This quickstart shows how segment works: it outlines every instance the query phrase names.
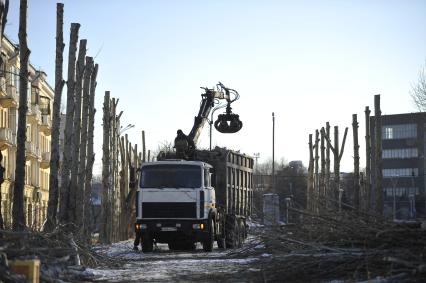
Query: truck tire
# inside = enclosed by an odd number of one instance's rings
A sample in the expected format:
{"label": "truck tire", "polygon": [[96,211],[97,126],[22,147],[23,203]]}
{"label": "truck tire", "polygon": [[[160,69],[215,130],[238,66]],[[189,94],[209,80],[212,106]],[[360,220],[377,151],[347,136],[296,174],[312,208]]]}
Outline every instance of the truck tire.
{"label": "truck tire", "polygon": [[210,220],[210,222],[208,226],[208,237],[202,242],[203,250],[206,252],[212,252],[213,248],[214,238],[214,224],[213,220]]}
{"label": "truck tire", "polygon": [[236,248],[238,245],[238,236],[239,238],[238,231],[238,224],[235,218],[226,222],[226,247],[229,248]]}
{"label": "truck tire", "polygon": [[152,252],[153,250],[153,239],[149,235],[145,235],[147,236],[143,237],[142,246],[142,252],[146,253],[147,252]]}

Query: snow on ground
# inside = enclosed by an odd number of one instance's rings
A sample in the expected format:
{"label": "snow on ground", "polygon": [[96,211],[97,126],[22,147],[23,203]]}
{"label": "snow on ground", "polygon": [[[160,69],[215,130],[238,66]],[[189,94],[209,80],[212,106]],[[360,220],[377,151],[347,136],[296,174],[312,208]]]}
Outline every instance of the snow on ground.
{"label": "snow on ground", "polygon": [[[207,253],[203,251],[201,245],[197,243],[197,249],[194,251],[170,251],[166,244],[159,244],[155,247],[154,252],[145,254],[140,251],[133,251],[133,241],[131,240],[108,245],[97,246],[95,250],[99,253],[118,260],[123,263],[119,268],[109,269],[103,268],[87,269],[86,272],[93,275],[95,282],[166,282],[187,281],[214,282],[223,275],[226,282],[234,282],[231,278],[241,276],[242,272],[249,273],[259,273],[260,269],[256,267],[256,262],[258,261],[264,247],[257,238],[250,235],[245,244],[242,248],[238,249],[221,250],[215,245],[213,252]],[[255,253],[247,253],[247,251],[255,251]]]}

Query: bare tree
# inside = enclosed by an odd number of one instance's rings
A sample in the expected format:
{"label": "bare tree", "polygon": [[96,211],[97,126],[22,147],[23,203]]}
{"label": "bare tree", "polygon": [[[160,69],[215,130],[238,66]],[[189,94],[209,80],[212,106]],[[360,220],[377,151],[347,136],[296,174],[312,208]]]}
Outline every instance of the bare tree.
{"label": "bare tree", "polygon": [[89,112],[88,131],[87,154],[87,159],[85,179],[85,185],[84,210],[84,225],[86,233],[86,238],[90,240],[91,230],[90,223],[92,217],[91,210],[91,203],[92,181],[92,170],[95,156],[94,155],[93,143],[94,133],[94,120],[96,111],[94,107],[95,94],[96,86],[96,81],[98,69],[98,64],[96,64],[92,73],[91,80],[90,90],[89,105]]}
{"label": "bare tree", "polygon": [[358,132],[358,127],[357,114],[353,114],[353,124],[352,122],[353,130],[353,135],[354,157],[354,205],[357,210],[359,210],[360,206],[360,177],[359,160],[360,158],[359,153]]}
{"label": "bare tree", "polygon": [[308,143],[309,149],[309,160],[308,175],[307,194],[307,209],[312,210],[312,206],[313,200],[312,202],[313,197],[314,179],[314,162],[313,147],[312,134],[309,134],[309,145]]}
{"label": "bare tree", "polygon": [[420,69],[419,74],[418,81],[414,84],[412,86],[410,93],[414,103],[420,111],[426,111],[426,62],[424,66]]}
{"label": "bare tree", "polygon": [[340,162],[343,155],[346,138],[347,136],[348,129],[346,126],[345,130],[341,147],[339,150],[340,145],[339,142],[339,135],[338,126],[334,126],[334,148],[331,144],[331,142],[329,136],[325,134],[326,140],[334,156],[334,181],[335,185],[334,192],[334,197],[338,204],[339,212],[341,208],[342,192],[340,189]]}
{"label": "bare tree", "polygon": [[[94,65],[92,57],[86,57],[86,65],[84,75],[83,95],[82,99],[81,122],[81,141],[79,144],[80,151],[79,149],[78,175],[76,187],[76,217],[75,219],[76,223],[79,227],[83,227],[84,211],[84,198],[86,197],[85,190],[85,183],[87,148],[88,119],[89,111],[90,88],[91,80],[91,76],[93,71]],[[88,197],[90,198],[90,194]]]}
{"label": "bare tree", "polygon": [[102,183],[103,187],[102,202],[102,214],[100,239],[101,243],[111,243],[111,225],[107,225],[108,219],[108,213],[110,205],[109,200],[110,198],[109,193],[111,185],[111,175],[110,164],[111,160],[110,143],[111,126],[110,105],[110,92],[106,91],[104,96],[103,115],[103,146],[102,169]]}
{"label": "bare tree", "polygon": [[28,70],[30,51],[27,45],[27,15],[28,5],[27,0],[20,0],[20,11],[19,34],[20,70],[19,74],[20,78],[19,95],[18,121],[17,138],[16,166],[15,171],[15,182],[13,198],[13,230],[23,230],[25,226],[24,197],[25,167],[26,158],[25,154],[26,132],[26,116],[28,108],[27,104],[28,90]]}
{"label": "bare tree", "polygon": [[51,145],[51,152],[49,186],[49,197],[46,221],[43,228],[44,231],[52,231],[57,221],[57,215],[59,191],[58,184],[59,158],[59,141],[60,121],[61,117],[60,112],[62,92],[65,82],[63,79],[63,51],[65,45],[63,41],[63,16],[64,4],[60,3],[57,3],[56,41],[55,79],[55,91],[53,103]]}
{"label": "bare tree", "polygon": [[375,179],[376,207],[376,213],[383,216],[383,183],[382,185],[383,178],[382,167],[383,169],[382,162],[382,122],[381,115],[380,98],[380,94],[374,96],[375,118]]}
{"label": "bare tree", "polygon": [[371,146],[370,125],[370,110],[368,106],[366,106],[365,109],[365,125],[366,125],[365,129],[366,135],[365,134],[366,152],[366,159],[365,180],[365,208],[368,213],[370,211],[371,201]]}
{"label": "bare tree", "polygon": [[78,226],[81,222],[81,219],[77,219],[77,211],[76,207],[77,199],[77,191],[81,189],[77,187],[77,183],[79,163],[80,138],[81,128],[81,109],[83,82],[83,78],[86,67],[85,59],[86,55],[86,50],[87,40],[84,39],[80,40],[79,51],[76,69],[76,78],[75,89],[74,106],[73,133],[71,145],[71,173],[69,191],[69,221],[77,224]]}
{"label": "bare tree", "polygon": [[71,161],[71,152],[72,132],[74,112],[74,99],[75,77],[75,66],[78,37],[78,32],[80,27],[80,23],[72,23],[71,26],[69,50],[68,65],[67,97],[66,116],[64,139],[64,146],[63,159],[61,169],[61,186],[60,197],[59,216],[59,220],[62,224],[68,222],[69,198],[70,171]]}
{"label": "bare tree", "polygon": [[25,150],[26,128],[27,95],[28,75],[28,59],[30,52],[28,49],[26,42],[27,9],[27,1],[20,1],[20,14],[19,35],[19,39],[22,44],[20,44],[21,65],[20,74],[20,99],[19,110],[18,133],[18,150],[16,166],[16,181],[14,190],[13,223],[13,227],[16,229],[21,229],[25,227],[25,219],[23,203],[24,199],[23,191],[24,189],[25,167]]}
{"label": "bare tree", "polygon": [[[4,1],[6,2],[0,1],[0,49],[1,49],[3,37],[4,30],[7,20],[8,9],[9,5],[9,1],[8,0]],[[5,168],[2,166],[1,161],[3,157],[1,151],[0,152],[0,171],[1,175],[0,182],[0,187],[4,179],[4,174]],[[4,227],[3,219],[1,211],[2,200],[1,197],[2,197],[0,192],[0,229],[3,229]],[[5,63],[2,57],[0,55],[0,70],[5,70],[4,65]],[[5,75],[4,73],[0,75]]]}

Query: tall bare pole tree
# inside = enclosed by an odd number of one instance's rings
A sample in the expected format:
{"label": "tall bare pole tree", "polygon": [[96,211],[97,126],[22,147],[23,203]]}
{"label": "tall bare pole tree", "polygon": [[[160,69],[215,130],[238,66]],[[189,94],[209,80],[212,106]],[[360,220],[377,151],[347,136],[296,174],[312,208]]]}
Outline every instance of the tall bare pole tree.
{"label": "tall bare pole tree", "polygon": [[[4,1],[0,1],[0,50],[2,46],[2,45],[4,30],[7,20],[8,9],[9,5],[9,1],[8,0]],[[1,151],[0,152],[0,175],[1,173],[0,180],[0,187],[4,180],[4,175],[5,169],[2,165],[1,162],[3,158]],[[2,201],[1,188],[0,191],[0,229],[4,229],[3,217],[1,211]],[[1,55],[0,57],[0,70],[4,70],[4,64],[7,63],[3,59]],[[3,76],[7,75],[3,73],[2,76]]]}
{"label": "tall bare pole tree", "polygon": [[82,101],[81,116],[81,137],[79,145],[79,161],[77,165],[78,167],[78,174],[76,188],[76,214],[75,221],[78,227],[83,228],[84,218],[84,197],[86,196],[85,191],[85,178],[86,168],[87,146],[88,121],[90,92],[91,76],[93,71],[94,65],[92,57],[86,57],[86,65],[84,75],[84,80]]}
{"label": "tall bare pole tree", "polygon": [[354,205],[357,210],[361,209],[360,208],[360,177],[359,158],[360,160],[359,152],[358,133],[358,129],[357,114],[353,114],[352,120],[353,134],[354,157]]}
{"label": "tall bare pole tree", "polygon": [[19,41],[20,61],[20,71],[19,73],[20,77],[18,118],[17,141],[16,163],[15,174],[15,182],[13,198],[13,230],[23,230],[25,226],[24,197],[25,175],[25,169],[26,158],[25,154],[26,132],[26,116],[28,108],[27,104],[28,90],[28,71],[30,51],[27,45],[27,15],[28,5],[27,0],[21,0],[20,3]]}
{"label": "tall bare pole tree", "polygon": [[320,196],[322,201],[324,201],[322,204],[325,204],[325,179],[326,170],[325,153],[325,142],[324,127],[322,127],[320,132],[321,136],[320,148],[321,162],[320,184],[319,188],[320,190]]}
{"label": "tall bare pole tree", "polygon": [[97,74],[98,70],[98,64],[95,64],[94,70],[93,70],[91,78],[90,92],[89,103],[89,110],[88,131],[87,154],[87,160],[85,180],[85,184],[84,213],[84,229],[86,233],[86,237],[89,241],[91,233],[91,204],[92,182],[92,172],[95,155],[94,157],[94,153],[93,143],[94,137],[94,124],[95,114],[96,110],[94,106],[95,95]]}
{"label": "tall bare pole tree", "polygon": [[102,169],[102,180],[103,188],[102,201],[101,226],[100,241],[103,243],[111,243],[111,225],[108,225],[109,215],[108,211],[111,204],[110,201],[110,189],[112,185],[111,182],[111,169],[110,171],[111,163],[111,155],[110,148],[111,140],[110,142],[111,129],[110,100],[110,92],[106,91],[104,96],[103,113],[103,146]]}
{"label": "tall bare pole tree", "polygon": [[366,152],[366,160],[365,185],[365,207],[366,211],[370,211],[371,205],[371,146],[370,125],[370,110],[368,106],[366,106],[365,109],[365,128],[366,136],[365,134]]}
{"label": "tall bare pole tree", "polygon": [[314,147],[315,153],[315,165],[314,169],[315,173],[314,179],[313,198],[313,208],[316,213],[318,208],[319,194],[319,140],[320,142],[319,136],[319,132],[320,131],[316,130],[315,135],[315,143]]}
{"label": "tall bare pole tree", "polygon": [[314,184],[313,186],[314,180],[314,162],[313,147],[312,134],[309,134],[309,145],[308,143],[309,149],[309,158],[308,175],[307,194],[307,208],[308,210],[312,210],[313,194]]}
{"label": "tall bare pole tree", "polygon": [[60,111],[62,95],[62,91],[65,83],[63,79],[63,51],[65,46],[63,38],[63,27],[64,3],[57,3],[56,34],[56,48],[55,71],[55,91],[53,103],[51,145],[50,175],[49,180],[49,197],[46,221],[44,225],[43,230],[47,232],[52,231],[57,222],[57,216],[59,192],[58,182],[59,160],[60,156],[59,151],[60,122],[61,118]]}
{"label": "tall bare pole tree", "polygon": [[74,116],[72,130],[73,128],[71,147],[71,173],[69,191],[69,222],[80,222],[76,224],[78,225],[82,220],[77,220],[77,211],[76,207],[77,197],[77,191],[81,188],[77,188],[78,169],[79,159],[81,124],[81,110],[82,106],[81,103],[82,99],[83,79],[84,74],[85,70],[85,64],[86,50],[87,40],[84,39],[80,40],[78,58],[76,68],[76,81],[75,86],[74,109]]}
{"label": "tall bare pole tree", "polygon": [[59,220],[62,224],[68,222],[69,212],[69,202],[70,168],[72,160],[71,153],[71,149],[74,112],[74,101],[75,79],[75,66],[78,37],[78,32],[80,27],[80,23],[72,23],[71,26],[69,50],[68,65],[67,97],[66,116],[64,138],[64,146],[63,159],[61,169],[61,186],[60,197],[59,216]]}
{"label": "tall bare pole tree", "polygon": [[[330,152],[331,150],[330,145],[327,141],[326,144],[326,158],[325,163],[326,161],[326,166],[325,171],[326,169],[325,180],[325,200],[326,198],[325,206],[328,207],[328,203],[329,203],[328,199],[331,194],[330,191],[330,176],[331,178]],[[329,122],[326,122],[325,134],[325,138],[331,137],[330,136],[330,126]]]}
{"label": "tall bare pole tree", "polygon": [[383,212],[383,194],[382,181],[383,177],[382,172],[382,127],[381,116],[380,99],[380,95],[375,95],[374,99],[375,115],[375,157],[376,183],[375,181],[376,186],[375,190],[376,194],[376,213],[382,216]]}

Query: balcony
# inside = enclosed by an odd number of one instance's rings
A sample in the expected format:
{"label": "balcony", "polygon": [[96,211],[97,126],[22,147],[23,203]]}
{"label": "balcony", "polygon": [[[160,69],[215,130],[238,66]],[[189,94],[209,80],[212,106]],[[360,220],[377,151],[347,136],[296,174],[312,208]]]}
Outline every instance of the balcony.
{"label": "balcony", "polygon": [[27,119],[28,123],[36,123],[41,122],[41,112],[38,105],[36,104],[32,104],[32,103],[28,106]]}
{"label": "balcony", "polygon": [[4,88],[0,91],[1,95],[0,96],[0,105],[5,108],[13,107],[17,107],[19,99],[16,87],[12,85],[7,85],[6,88],[6,93],[4,93]]}
{"label": "balcony", "polygon": [[49,152],[43,152],[41,155],[41,161],[40,166],[42,169],[46,169],[50,167],[50,161],[51,153]]}
{"label": "balcony", "polygon": [[16,145],[16,134],[15,136],[10,128],[0,128],[0,150],[2,150],[6,148],[7,147],[11,147]]}
{"label": "balcony", "polygon": [[40,156],[40,151],[38,147],[32,142],[26,141],[25,143],[26,155],[26,159],[28,160],[33,159],[38,160]]}
{"label": "balcony", "polygon": [[51,133],[52,123],[51,116],[47,114],[42,114],[41,117],[41,123],[39,127],[39,130],[45,134],[47,136],[49,136]]}
{"label": "balcony", "polygon": [[1,76],[0,79],[0,98],[3,98],[7,96],[6,85],[6,78],[3,76]]}

